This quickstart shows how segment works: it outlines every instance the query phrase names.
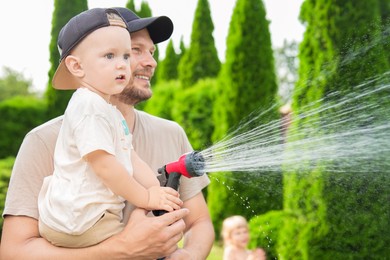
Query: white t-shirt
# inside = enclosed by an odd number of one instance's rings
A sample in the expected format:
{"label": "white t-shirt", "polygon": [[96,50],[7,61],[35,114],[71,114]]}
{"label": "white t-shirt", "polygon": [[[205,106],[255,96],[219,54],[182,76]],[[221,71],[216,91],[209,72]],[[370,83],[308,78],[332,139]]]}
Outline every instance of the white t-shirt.
{"label": "white t-shirt", "polygon": [[100,219],[106,210],[122,218],[122,210],[124,206],[124,199],[116,195],[107,187],[103,183],[94,172],[91,167],[83,157],[93,151],[102,150],[113,155],[124,165],[128,172],[132,175],[132,168],[130,157],[132,139],[125,120],[120,112],[115,107],[108,103],[99,95],[85,88],[79,88],[73,95],[65,112],[63,122],[56,145],[54,155],[54,172],[52,176],[46,177],[39,196],[38,203],[41,221],[55,230],[74,235],[79,235],[86,231]]}

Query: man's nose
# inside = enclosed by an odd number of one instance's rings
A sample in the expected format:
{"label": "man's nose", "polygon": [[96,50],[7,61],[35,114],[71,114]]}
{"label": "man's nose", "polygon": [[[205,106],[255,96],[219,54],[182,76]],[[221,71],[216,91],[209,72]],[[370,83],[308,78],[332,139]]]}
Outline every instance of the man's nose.
{"label": "man's nose", "polygon": [[156,68],[157,64],[157,63],[154,57],[151,53],[146,53],[143,55],[142,64],[144,66],[148,66],[154,68]]}

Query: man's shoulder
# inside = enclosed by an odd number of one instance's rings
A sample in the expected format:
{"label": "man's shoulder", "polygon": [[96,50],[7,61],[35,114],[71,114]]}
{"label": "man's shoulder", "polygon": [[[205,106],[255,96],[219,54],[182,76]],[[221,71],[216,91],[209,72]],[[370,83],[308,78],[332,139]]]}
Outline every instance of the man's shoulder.
{"label": "man's shoulder", "polygon": [[27,135],[31,135],[46,136],[51,133],[57,135],[61,127],[63,119],[63,116],[59,116],[48,121],[32,129]]}
{"label": "man's shoulder", "polygon": [[137,118],[141,124],[148,126],[156,126],[160,127],[178,129],[182,129],[182,128],[177,122],[152,115],[143,111],[137,110],[135,110],[136,114],[137,114]]}

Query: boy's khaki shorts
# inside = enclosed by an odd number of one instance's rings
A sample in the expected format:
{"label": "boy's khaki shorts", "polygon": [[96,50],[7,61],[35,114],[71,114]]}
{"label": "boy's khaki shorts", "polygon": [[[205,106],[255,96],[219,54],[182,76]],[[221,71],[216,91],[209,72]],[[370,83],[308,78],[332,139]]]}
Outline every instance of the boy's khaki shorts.
{"label": "boy's khaki shorts", "polygon": [[105,212],[105,214],[87,231],[80,235],[71,235],[61,232],[56,231],[52,229],[47,226],[41,221],[39,221],[39,231],[41,236],[56,246],[63,247],[79,248],[91,246],[99,243],[115,234],[116,234],[123,230],[124,225],[120,220],[118,216],[109,212]]}

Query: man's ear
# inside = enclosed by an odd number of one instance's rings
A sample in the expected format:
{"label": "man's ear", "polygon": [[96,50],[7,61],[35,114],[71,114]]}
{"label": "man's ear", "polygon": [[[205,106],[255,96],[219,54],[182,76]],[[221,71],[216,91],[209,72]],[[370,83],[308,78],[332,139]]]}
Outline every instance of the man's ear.
{"label": "man's ear", "polygon": [[65,64],[70,73],[76,77],[82,78],[84,75],[85,74],[81,65],[80,62],[79,58],[76,56],[70,55],[65,58]]}

